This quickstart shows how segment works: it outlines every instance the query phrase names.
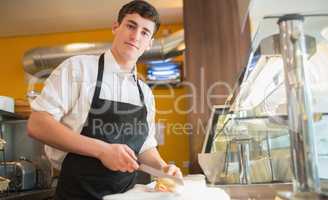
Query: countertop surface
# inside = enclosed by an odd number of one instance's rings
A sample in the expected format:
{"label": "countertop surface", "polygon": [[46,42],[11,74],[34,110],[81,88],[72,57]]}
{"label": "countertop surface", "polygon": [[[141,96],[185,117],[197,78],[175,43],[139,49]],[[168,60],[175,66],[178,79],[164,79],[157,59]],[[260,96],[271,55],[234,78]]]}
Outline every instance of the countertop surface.
{"label": "countertop surface", "polygon": [[227,193],[223,190],[219,188],[209,187],[206,186],[205,181],[184,180],[184,186],[177,186],[176,192],[170,193],[172,192],[157,192],[154,190],[155,182],[153,182],[147,185],[137,185],[132,189],[124,193],[120,194],[108,195],[103,197],[104,200],[200,200],[198,199],[215,200],[219,199],[222,200],[228,200],[230,199]]}

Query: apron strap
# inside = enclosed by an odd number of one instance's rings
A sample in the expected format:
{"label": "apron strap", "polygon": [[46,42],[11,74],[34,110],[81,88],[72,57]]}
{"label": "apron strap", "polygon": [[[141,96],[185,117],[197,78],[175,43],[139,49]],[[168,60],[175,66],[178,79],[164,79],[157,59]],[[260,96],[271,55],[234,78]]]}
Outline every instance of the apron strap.
{"label": "apron strap", "polygon": [[143,105],[145,105],[144,96],[142,90],[140,86],[139,81],[134,74],[133,77],[136,82],[138,89],[140,98]]}
{"label": "apron strap", "polygon": [[[95,91],[93,98],[93,102],[95,102],[94,100],[99,98],[101,89],[102,82],[104,69],[104,53],[100,55],[98,63],[98,70],[96,86]],[[137,79],[135,75],[133,75],[133,77],[136,82],[138,89],[139,95],[142,105],[144,105],[145,107],[144,95],[141,88],[139,84],[139,80]]]}
{"label": "apron strap", "polygon": [[95,100],[99,98],[101,89],[103,75],[104,67],[104,53],[100,55],[98,63],[98,70],[96,86],[92,102],[96,102]]}

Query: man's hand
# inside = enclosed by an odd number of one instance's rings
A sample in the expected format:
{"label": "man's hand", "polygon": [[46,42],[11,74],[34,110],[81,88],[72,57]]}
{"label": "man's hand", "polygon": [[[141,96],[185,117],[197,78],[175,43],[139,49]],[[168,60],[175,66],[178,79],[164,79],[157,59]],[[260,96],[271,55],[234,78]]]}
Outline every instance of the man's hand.
{"label": "man's hand", "polygon": [[131,173],[136,170],[139,166],[137,162],[136,163],[137,158],[134,153],[134,152],[131,148],[124,144],[107,144],[105,145],[103,151],[96,157],[100,160],[104,166],[114,171],[129,172]]}
{"label": "man's hand", "polygon": [[183,178],[181,170],[177,166],[172,164],[169,164],[165,166],[162,169],[164,172],[170,175],[171,175],[175,176],[179,178]]}
{"label": "man's hand", "polygon": [[156,168],[161,169],[166,173],[177,177],[182,178],[182,174],[180,169],[176,166],[172,164],[167,164],[161,157],[157,149],[155,148],[151,148],[139,155],[139,159],[138,159],[140,163],[143,163]]}

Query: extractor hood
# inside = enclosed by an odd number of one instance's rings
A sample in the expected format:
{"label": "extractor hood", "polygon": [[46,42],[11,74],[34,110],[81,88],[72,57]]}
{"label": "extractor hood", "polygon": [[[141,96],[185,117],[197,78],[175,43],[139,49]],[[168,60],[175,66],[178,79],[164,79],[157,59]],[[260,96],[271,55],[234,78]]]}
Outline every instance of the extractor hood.
{"label": "extractor hood", "polygon": [[[39,78],[45,78],[49,76],[53,69],[57,67],[62,61],[72,56],[79,55],[99,55],[111,47],[111,43],[72,43],[67,45],[47,47],[42,47],[31,49],[24,54],[23,61],[24,69],[27,74]],[[180,30],[166,37],[155,40],[152,48],[144,53],[139,60],[139,62],[150,60],[166,59],[172,57],[182,54],[185,49],[184,36],[184,30]]]}

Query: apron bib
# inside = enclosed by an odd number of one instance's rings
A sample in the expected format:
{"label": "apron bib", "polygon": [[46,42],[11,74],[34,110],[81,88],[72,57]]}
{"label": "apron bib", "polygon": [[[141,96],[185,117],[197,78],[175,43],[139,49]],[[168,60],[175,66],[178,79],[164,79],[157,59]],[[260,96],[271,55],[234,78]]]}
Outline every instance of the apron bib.
{"label": "apron bib", "polygon": [[[99,98],[104,68],[104,53],[99,57],[98,68],[97,83],[90,110],[87,119],[87,125],[82,129],[81,134],[85,136],[95,138],[113,144],[127,144],[137,156],[148,135],[147,112],[142,91],[137,79],[135,79],[138,88],[142,106],[138,106],[127,103],[105,100]],[[113,171],[107,168],[97,159],[72,153],[68,153],[63,162],[59,179],[56,191],[56,199],[61,200],[78,200],[87,199],[85,200],[100,199],[106,195],[124,192],[132,188],[135,184],[136,172],[131,173],[127,172]]]}

